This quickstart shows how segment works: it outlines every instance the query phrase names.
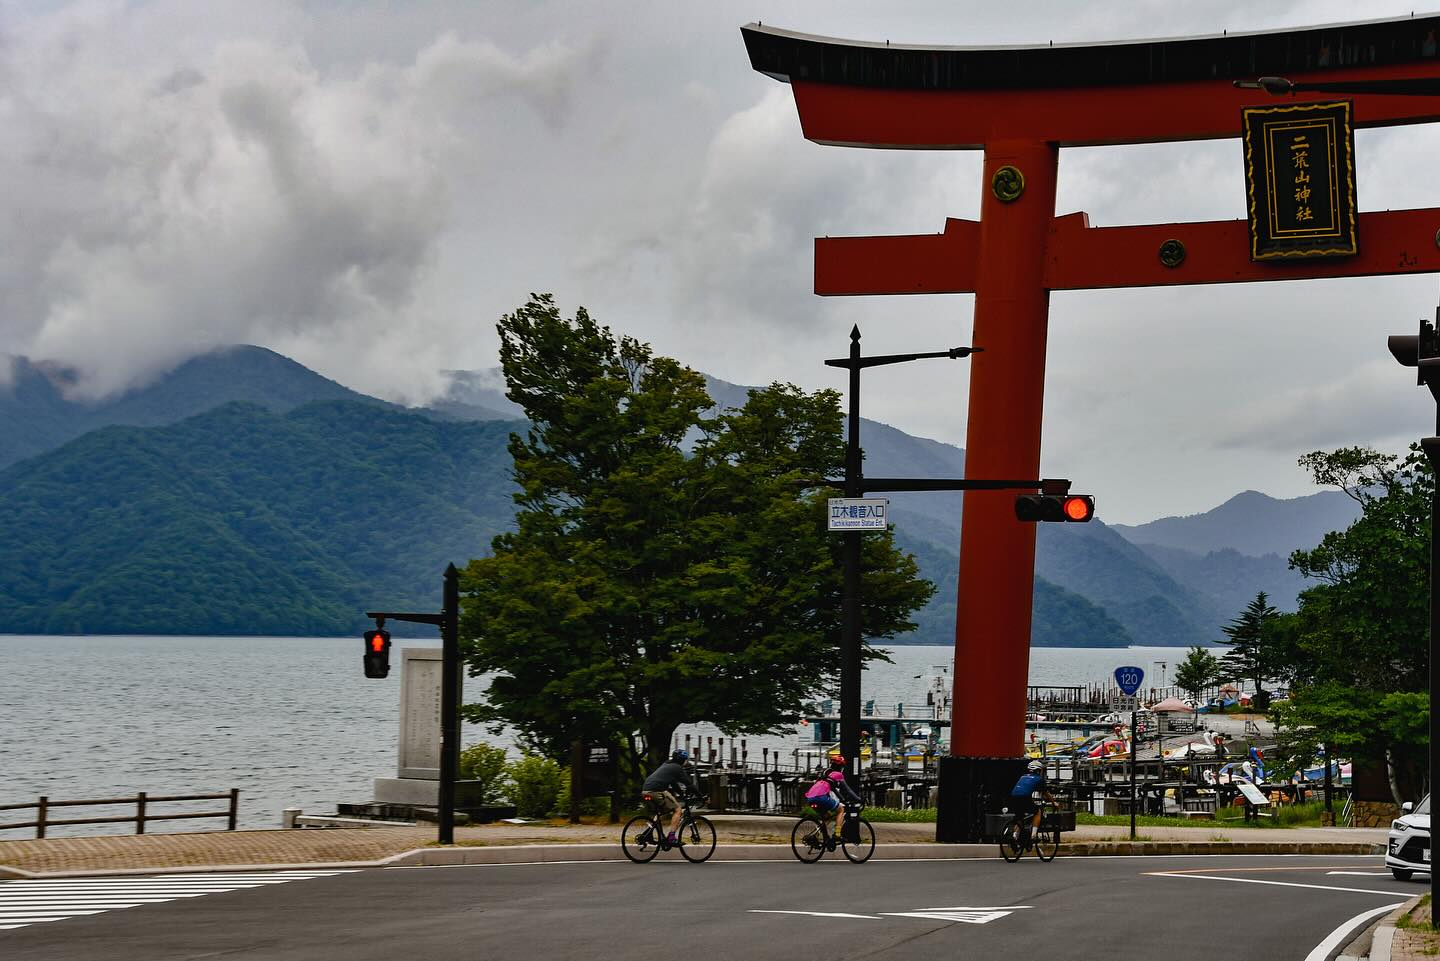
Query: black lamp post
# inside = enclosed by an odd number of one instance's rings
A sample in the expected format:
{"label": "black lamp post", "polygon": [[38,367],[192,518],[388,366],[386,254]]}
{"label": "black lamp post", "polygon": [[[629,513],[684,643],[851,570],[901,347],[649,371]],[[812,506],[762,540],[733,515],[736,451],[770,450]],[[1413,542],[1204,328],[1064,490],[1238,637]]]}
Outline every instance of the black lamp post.
{"label": "black lamp post", "polygon": [[[843,567],[844,589],[842,612],[841,719],[840,753],[846,758],[850,773],[858,777],[862,655],[860,605],[860,560],[862,531],[843,531]],[[850,334],[851,344],[848,357],[823,361],[828,366],[849,369],[847,442],[843,491],[847,498],[863,497],[865,493],[861,449],[859,444],[860,406],[860,371],[865,368],[895,364],[930,358],[963,358],[984,348],[959,347],[944,351],[862,357],[860,353],[860,332],[856,324]]]}

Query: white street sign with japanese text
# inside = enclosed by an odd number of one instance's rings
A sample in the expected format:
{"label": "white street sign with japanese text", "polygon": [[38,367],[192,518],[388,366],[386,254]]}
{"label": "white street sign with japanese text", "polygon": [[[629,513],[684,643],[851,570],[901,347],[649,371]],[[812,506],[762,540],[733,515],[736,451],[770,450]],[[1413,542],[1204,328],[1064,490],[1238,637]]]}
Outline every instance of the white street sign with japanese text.
{"label": "white street sign with japanese text", "polygon": [[828,530],[845,532],[874,530],[883,531],[887,528],[888,498],[829,498]]}

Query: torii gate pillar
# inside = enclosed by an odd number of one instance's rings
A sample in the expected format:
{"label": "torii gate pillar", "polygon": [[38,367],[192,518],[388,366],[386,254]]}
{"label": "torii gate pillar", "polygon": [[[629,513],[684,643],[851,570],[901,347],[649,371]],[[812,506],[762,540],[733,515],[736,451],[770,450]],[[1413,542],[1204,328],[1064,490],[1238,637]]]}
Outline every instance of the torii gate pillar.
{"label": "torii gate pillar", "polygon": [[[1440,271],[1440,209],[1370,212],[1358,215],[1358,252],[1324,251],[1319,259],[1252,260],[1247,221],[1091,228],[1084,214],[1054,216],[1059,148],[1240,137],[1242,109],[1270,102],[1264,94],[1234,88],[1231,81],[1281,75],[1302,84],[1440,77],[1440,18],[1433,15],[1265,33],[1126,43],[992,48],[920,47],[835,40],[750,24],[742,30],[753,69],[791,84],[804,135],[816,143],[864,147],[985,150],[984,192],[979,223],[947,219],[943,234],[818,239],[815,248],[815,291],[824,295],[974,292],[974,344],[985,349],[971,361],[966,478],[1038,477],[1048,301],[1051,290],[1246,282]],[[1012,494],[968,491],[962,519],[950,757],[941,760],[937,841],[980,840],[986,811],[997,811],[1022,766],[1036,528],[1015,519]],[[1365,92],[1350,96],[1356,128],[1440,120],[1440,98]],[[1328,99],[1302,94],[1293,101]]]}
{"label": "torii gate pillar", "polygon": [[[1030,141],[986,145],[984,184],[1005,166],[1023,173],[1024,192],[1008,203],[988,189],[983,194],[972,342],[986,348],[972,363],[967,432],[966,477],[1039,477],[1042,414],[1049,291],[1043,285],[1047,236],[1054,213],[1058,159],[1056,144]],[[1019,747],[1013,724],[994,724],[995,719],[1025,717],[1026,685],[991,683],[996,678],[1027,678],[1037,525],[1016,523],[1013,491],[972,491],[965,494],[960,549],[960,582],[966,586],[957,596],[954,714],[989,719],[986,723],[951,723],[951,755],[1012,758]]]}

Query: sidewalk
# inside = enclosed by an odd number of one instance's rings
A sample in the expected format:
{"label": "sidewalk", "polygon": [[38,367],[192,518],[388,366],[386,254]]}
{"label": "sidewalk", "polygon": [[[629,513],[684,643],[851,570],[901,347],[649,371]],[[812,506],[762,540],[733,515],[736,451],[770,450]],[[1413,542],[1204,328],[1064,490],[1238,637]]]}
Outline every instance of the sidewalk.
{"label": "sidewalk", "polygon": [[[411,863],[489,863],[518,860],[589,860],[619,858],[619,825],[496,824],[455,829],[456,849],[435,847],[435,826],[245,831],[0,841],[0,878],[42,874],[323,864],[369,866],[385,861]],[[1193,828],[1140,828],[1140,841],[1132,845],[1124,827],[1086,826],[1064,836],[1061,855],[1280,853],[1359,854],[1383,852],[1384,829],[1309,828],[1291,829],[1218,829],[1212,825]],[[720,843],[716,858],[787,856],[793,817],[713,815]],[[934,825],[929,823],[875,824],[880,857],[993,857],[995,845],[934,845]],[[528,853],[504,849],[524,846]]]}

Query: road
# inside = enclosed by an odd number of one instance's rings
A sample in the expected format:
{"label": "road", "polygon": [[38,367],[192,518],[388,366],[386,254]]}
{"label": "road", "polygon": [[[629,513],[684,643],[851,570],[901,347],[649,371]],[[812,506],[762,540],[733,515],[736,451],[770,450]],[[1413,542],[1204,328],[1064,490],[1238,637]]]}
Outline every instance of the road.
{"label": "road", "polygon": [[647,865],[613,862],[530,864],[105,879],[0,882],[0,956],[9,961],[174,961],[205,958],[318,961],[626,959],[676,961],[810,958],[912,961],[1016,958],[1058,961],[1211,961],[1218,957],[1313,961],[1324,958],[1362,916],[1375,916],[1424,890],[1424,884],[1395,882],[1375,857],[1282,857],[1060,858],[1048,865],[1034,860],[873,861],[859,866],[829,858],[814,866],[791,862],[675,862],[662,859]]}

